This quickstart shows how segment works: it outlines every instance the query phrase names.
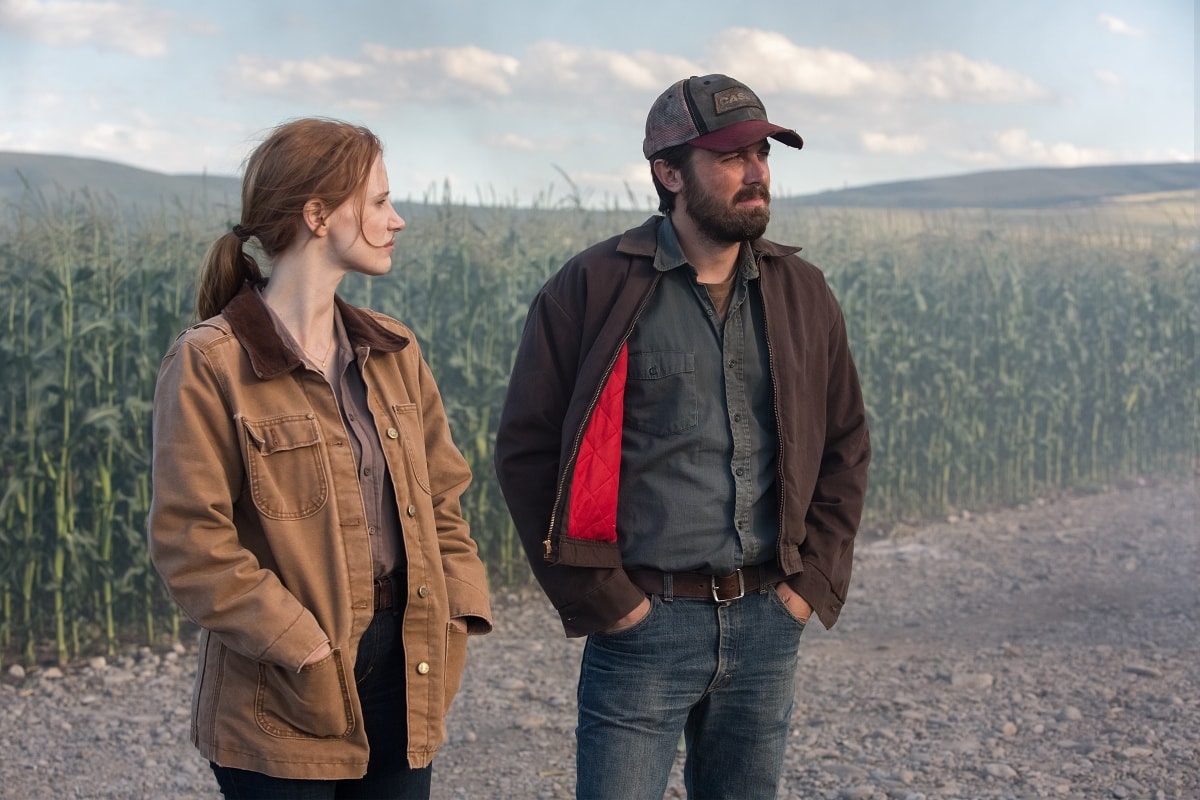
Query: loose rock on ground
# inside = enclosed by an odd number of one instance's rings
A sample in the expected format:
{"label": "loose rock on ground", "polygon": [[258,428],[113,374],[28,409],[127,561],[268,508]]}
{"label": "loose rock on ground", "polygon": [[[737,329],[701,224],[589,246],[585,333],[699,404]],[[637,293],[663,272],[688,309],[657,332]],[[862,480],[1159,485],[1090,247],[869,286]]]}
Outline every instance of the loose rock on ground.
{"label": "loose rock on ground", "polygon": [[[786,800],[921,800],[925,798],[1132,798],[1194,800],[1200,796],[1200,541],[1195,480],[1126,486],[1099,493],[1047,499],[1013,510],[954,514],[942,523],[863,533],[858,544],[851,598],[833,632],[811,624],[803,637],[791,738],[780,794]],[[211,772],[188,742],[188,711],[195,654],[190,642],[165,652],[135,649],[114,658],[92,657],[66,668],[5,666],[0,681],[0,798],[218,798]],[[435,762],[433,797],[446,800],[545,800],[573,797],[575,682],[582,640],[567,640],[546,600],[534,589],[495,597],[496,632],[471,642],[468,670],[449,720],[450,740]],[[684,798],[680,758],[665,797]]]}

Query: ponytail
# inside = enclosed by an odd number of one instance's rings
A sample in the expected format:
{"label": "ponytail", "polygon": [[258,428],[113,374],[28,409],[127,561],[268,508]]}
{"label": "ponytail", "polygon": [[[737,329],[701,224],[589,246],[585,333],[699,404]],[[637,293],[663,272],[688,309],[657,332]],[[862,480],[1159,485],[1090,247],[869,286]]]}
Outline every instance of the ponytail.
{"label": "ponytail", "polygon": [[261,283],[264,278],[255,259],[245,252],[243,246],[245,231],[240,225],[215,241],[207,252],[197,293],[196,308],[198,319],[203,320],[219,314],[225,306],[241,289],[245,282]]}

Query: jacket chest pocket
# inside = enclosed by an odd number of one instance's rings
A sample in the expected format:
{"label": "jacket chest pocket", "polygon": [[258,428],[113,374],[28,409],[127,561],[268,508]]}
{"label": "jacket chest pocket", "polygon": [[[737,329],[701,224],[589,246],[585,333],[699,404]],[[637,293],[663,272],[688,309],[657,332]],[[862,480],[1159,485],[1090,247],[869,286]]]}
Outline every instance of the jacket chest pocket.
{"label": "jacket chest pocket", "polygon": [[247,477],[255,506],[266,517],[282,520],[300,519],[313,515],[325,505],[328,495],[328,481],[321,453],[318,422],[312,415],[298,414],[258,420],[242,419]]}
{"label": "jacket chest pocket", "polygon": [[698,401],[694,353],[660,351],[656,352],[633,353],[629,355],[624,412],[625,424],[636,430],[656,436],[668,436],[689,430],[698,426]]}

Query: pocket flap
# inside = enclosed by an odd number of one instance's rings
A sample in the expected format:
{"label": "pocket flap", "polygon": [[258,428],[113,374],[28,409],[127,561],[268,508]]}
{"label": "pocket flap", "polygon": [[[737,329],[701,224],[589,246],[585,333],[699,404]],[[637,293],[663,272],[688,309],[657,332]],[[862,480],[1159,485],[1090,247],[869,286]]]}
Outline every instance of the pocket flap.
{"label": "pocket flap", "polygon": [[315,445],[319,442],[319,429],[314,415],[303,414],[271,418],[264,420],[242,420],[248,435],[262,455],[267,456],[277,452]]}
{"label": "pocket flap", "polygon": [[687,352],[662,352],[631,353],[628,362],[628,378],[638,380],[654,380],[678,374],[694,372],[694,354]]}

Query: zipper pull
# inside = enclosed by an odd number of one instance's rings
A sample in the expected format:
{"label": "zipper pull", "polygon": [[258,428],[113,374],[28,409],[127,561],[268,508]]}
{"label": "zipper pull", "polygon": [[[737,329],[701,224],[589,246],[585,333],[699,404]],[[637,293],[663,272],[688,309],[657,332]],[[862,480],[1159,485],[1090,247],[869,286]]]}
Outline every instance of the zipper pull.
{"label": "zipper pull", "polygon": [[552,543],[551,539],[548,535],[544,541],[544,556],[547,560],[551,557],[552,553]]}

